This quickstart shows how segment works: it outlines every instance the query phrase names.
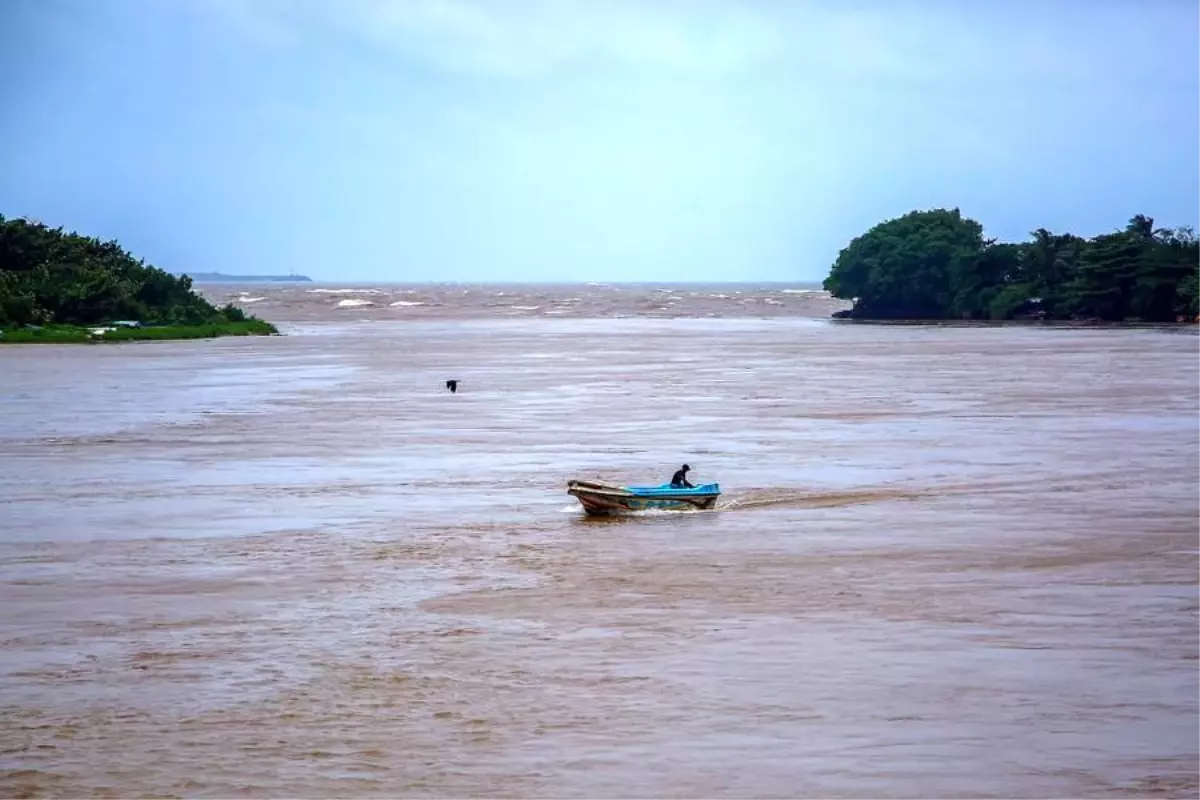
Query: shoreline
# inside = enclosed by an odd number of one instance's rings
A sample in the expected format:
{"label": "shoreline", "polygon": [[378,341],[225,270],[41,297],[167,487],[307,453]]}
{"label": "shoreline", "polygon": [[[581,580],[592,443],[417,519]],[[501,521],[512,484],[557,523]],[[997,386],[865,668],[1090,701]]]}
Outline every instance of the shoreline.
{"label": "shoreline", "polygon": [[156,325],[133,327],[116,327],[101,324],[89,326],[54,324],[32,328],[28,327],[0,329],[0,345],[37,344],[94,344],[110,342],[149,341],[175,341],[220,338],[230,336],[264,336],[281,335],[273,324],[260,320],[252,319],[247,321],[196,325]]}
{"label": "shoreline", "polygon": [[1137,329],[1196,329],[1200,322],[1191,320],[1170,322],[1162,321],[1056,320],[1021,319],[999,320],[919,319],[859,318],[832,316],[829,321],[840,324],[850,324],[892,326],[960,327],[965,328],[988,327],[1037,327],[1070,328]]}

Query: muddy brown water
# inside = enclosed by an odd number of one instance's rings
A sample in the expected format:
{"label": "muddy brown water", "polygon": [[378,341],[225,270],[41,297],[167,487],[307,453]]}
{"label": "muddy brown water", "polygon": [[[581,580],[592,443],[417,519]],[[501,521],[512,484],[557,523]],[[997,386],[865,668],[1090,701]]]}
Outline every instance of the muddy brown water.
{"label": "muddy brown water", "polygon": [[[823,320],[839,304],[815,292],[769,287],[204,287],[282,322],[283,338],[0,349],[0,796],[131,796],[962,797],[1197,796],[1198,741],[1199,341],[1194,330],[862,326]],[[687,460],[695,482],[719,481],[725,494],[714,512],[657,512],[612,521],[586,519],[564,489],[570,477],[657,484]]]}

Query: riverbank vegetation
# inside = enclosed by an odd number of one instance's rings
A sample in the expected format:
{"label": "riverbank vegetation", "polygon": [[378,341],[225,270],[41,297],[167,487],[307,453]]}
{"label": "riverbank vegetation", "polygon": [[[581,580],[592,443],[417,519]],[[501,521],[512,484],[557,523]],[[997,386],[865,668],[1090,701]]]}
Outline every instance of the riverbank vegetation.
{"label": "riverbank vegetation", "polygon": [[273,325],[257,319],[247,319],[246,321],[195,325],[172,325],[131,327],[56,325],[40,326],[34,325],[0,330],[0,343],[71,343],[105,341],[169,340],[212,338],[224,336],[270,335],[277,332]]}
{"label": "riverbank vegetation", "polygon": [[876,225],[843,248],[823,286],[836,297],[855,301],[853,308],[837,316],[880,320],[977,319],[1035,319],[1166,322],[1195,320],[1200,313],[1200,244],[1191,228],[1155,228],[1152,218],[1136,215],[1123,229],[1089,238],[1037,229],[1026,242],[1007,243],[985,238],[981,224],[960,214],[958,208],[913,212]]}
{"label": "riverbank vegetation", "polygon": [[231,303],[219,309],[194,291],[189,276],[175,276],[131,256],[114,241],[106,242],[21,219],[0,218],[0,328],[6,329],[0,341],[112,341],[117,340],[199,338],[228,335],[263,335],[277,333],[273,325],[248,315]]}

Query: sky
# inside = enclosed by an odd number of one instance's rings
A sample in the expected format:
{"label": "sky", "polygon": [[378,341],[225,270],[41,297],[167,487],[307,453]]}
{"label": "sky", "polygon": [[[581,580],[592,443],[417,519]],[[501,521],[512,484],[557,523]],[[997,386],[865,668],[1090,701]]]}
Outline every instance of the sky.
{"label": "sky", "polygon": [[136,255],[170,271],[305,274],[322,281],[820,281],[844,245],[876,223],[916,209],[956,206],[1000,240],[1020,240],[1037,227],[1089,236],[1119,228],[1138,212],[1165,226],[1200,225],[1200,13],[1196,0],[826,0],[0,0],[0,212],[118,241]]}

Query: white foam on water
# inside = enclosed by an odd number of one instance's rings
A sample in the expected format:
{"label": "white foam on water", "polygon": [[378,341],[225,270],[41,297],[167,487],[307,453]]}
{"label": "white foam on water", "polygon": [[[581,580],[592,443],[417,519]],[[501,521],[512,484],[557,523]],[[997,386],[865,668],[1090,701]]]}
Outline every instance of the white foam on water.
{"label": "white foam on water", "polygon": [[513,305],[509,307],[515,310],[531,311],[540,309],[540,306],[529,306],[517,305]]}
{"label": "white foam on water", "polygon": [[372,301],[360,299],[345,299],[340,301],[335,305],[340,308],[346,308],[370,306],[375,305]]}
{"label": "white foam on water", "polygon": [[396,301],[389,304],[390,307],[413,307],[426,305],[426,303],[418,301]]}
{"label": "white foam on water", "polygon": [[257,302],[267,299],[264,297],[260,297],[240,296],[234,300],[235,302],[244,303],[248,304]]}
{"label": "white foam on water", "polygon": [[782,302],[771,298],[767,298],[763,300],[764,304],[780,306],[784,305]]}
{"label": "white foam on water", "polygon": [[382,293],[381,290],[372,288],[346,288],[330,289],[320,288],[307,290],[307,293],[326,294],[356,294],[377,295]]}
{"label": "white foam on water", "polygon": [[783,294],[818,294],[823,293],[823,290],[815,289],[785,289],[780,291]]}
{"label": "white foam on water", "polygon": [[712,513],[723,509],[715,507],[705,509],[697,508],[650,508],[629,512],[623,512],[627,515],[647,516],[651,517],[656,516],[669,516]]}

